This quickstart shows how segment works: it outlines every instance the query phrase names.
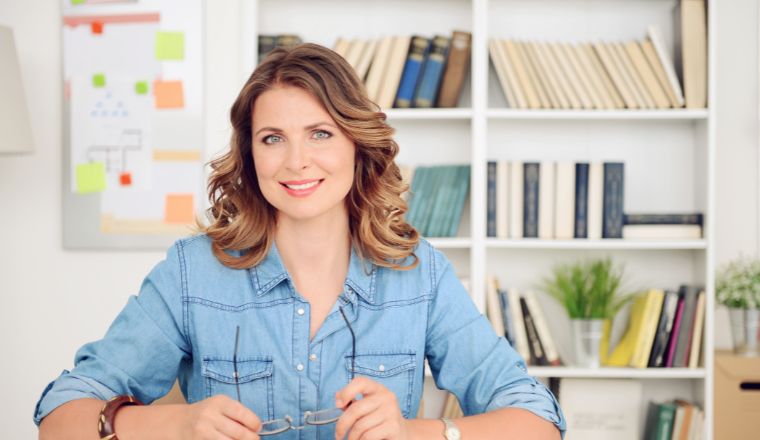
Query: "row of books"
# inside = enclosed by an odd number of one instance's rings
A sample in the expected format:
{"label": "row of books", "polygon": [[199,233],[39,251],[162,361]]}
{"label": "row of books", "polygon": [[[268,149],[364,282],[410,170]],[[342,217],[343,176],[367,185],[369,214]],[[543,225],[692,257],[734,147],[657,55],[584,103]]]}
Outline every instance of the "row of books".
{"label": "row of books", "polygon": [[409,197],[409,205],[405,220],[416,228],[420,234],[426,237],[452,237],[457,235],[465,203],[469,194],[470,172],[470,165],[441,165],[439,166],[422,166],[418,167],[406,166],[400,167],[405,181],[411,183],[411,193]]}
{"label": "row of books", "polygon": [[698,405],[681,399],[661,403],[649,402],[645,428],[645,440],[698,440],[702,438],[704,430],[704,412]]}
{"label": "row of books", "polygon": [[259,35],[258,40],[258,63],[260,63],[266,55],[277,47],[291,47],[302,43],[303,41],[300,36],[292,34],[279,34],[275,35]]}
{"label": "row of books", "polygon": [[497,335],[503,335],[528,365],[553,366],[561,366],[562,362],[557,351],[555,342],[549,330],[545,316],[533,292],[528,290],[520,291],[515,288],[504,289],[500,288],[496,277],[490,276],[488,280],[486,302],[486,314]]}
{"label": "row of books", "polygon": [[455,30],[451,37],[440,35],[430,38],[418,35],[412,36],[388,36],[378,39],[338,38],[333,49],[348,61],[354,68],[358,76],[365,81],[368,96],[382,108],[407,108],[456,107],[460,96],[465,77],[469,69],[471,45],[471,33]]}
{"label": "row of books", "polygon": [[530,162],[501,160],[487,162],[487,237],[518,239],[522,238],[563,239],[585,238],[592,239],[612,238],[635,239],[697,239],[702,237],[702,213],[624,213],[624,162]]}
{"label": "row of books", "polygon": [[638,368],[656,367],[697,368],[700,364],[704,326],[706,296],[702,288],[682,284],[678,290],[651,289],[637,297],[632,304],[628,327],[624,336],[607,359],[602,362],[609,366],[626,366]]}

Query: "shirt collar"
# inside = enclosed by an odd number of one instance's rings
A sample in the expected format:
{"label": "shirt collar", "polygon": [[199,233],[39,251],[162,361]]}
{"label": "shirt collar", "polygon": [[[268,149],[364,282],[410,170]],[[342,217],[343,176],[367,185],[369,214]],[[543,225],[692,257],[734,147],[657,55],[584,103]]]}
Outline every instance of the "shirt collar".
{"label": "shirt collar", "polygon": [[[249,271],[257,297],[261,297],[268,293],[277,285],[290,277],[283,263],[278,248],[273,240],[269,251],[263,260]],[[374,264],[360,257],[352,245],[348,272],[345,282],[354,292],[368,302],[373,304],[374,298],[374,285],[377,268]]]}

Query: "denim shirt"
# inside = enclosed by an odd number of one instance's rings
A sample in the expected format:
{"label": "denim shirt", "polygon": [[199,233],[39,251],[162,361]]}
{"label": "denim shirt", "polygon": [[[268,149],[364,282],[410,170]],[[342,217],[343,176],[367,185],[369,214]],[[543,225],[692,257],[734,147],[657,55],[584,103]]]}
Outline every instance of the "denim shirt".
{"label": "denim shirt", "polygon": [[[555,424],[564,435],[565,421],[556,399],[544,385],[527,374],[524,362],[503,337],[497,337],[487,319],[477,310],[444,254],[422,239],[415,250],[420,265],[409,271],[395,270],[371,264],[352,251],[343,291],[316,334],[310,339],[310,303],[298,293],[274,243],[262,263],[248,270],[228,269],[212,254],[210,238],[200,235],[177,241],[166,256],[145,278],[138,296],[131,296],[102,339],[82,346],[75,355],[75,368],[64,371],[45,388],[33,412],[36,425],[52,410],[70,400],[82,398],[108,399],[118,394],[130,394],[147,404],[166,394],[177,379],[188,404],[222,393],[236,400],[233,361],[236,326],[241,326],[237,358],[241,401],[264,421],[291,416],[294,424],[303,425],[303,412],[334,408],[335,393],[349,383],[352,366],[352,336],[337,306],[341,306],[356,335],[355,376],[366,376],[394,392],[404,418],[415,418],[423,392],[426,358],[437,387],[454,392],[467,416],[506,407],[523,408]],[[275,436],[279,439],[334,439],[334,424],[288,431]]]}

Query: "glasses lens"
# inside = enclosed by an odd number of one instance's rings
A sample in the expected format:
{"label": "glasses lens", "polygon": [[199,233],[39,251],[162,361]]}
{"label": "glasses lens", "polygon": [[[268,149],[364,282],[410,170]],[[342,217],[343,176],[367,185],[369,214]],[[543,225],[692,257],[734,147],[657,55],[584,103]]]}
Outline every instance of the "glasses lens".
{"label": "glasses lens", "polygon": [[284,419],[280,419],[278,420],[268,421],[263,423],[258,435],[262,436],[267,435],[271,435],[278,434],[287,430],[290,428],[291,424],[290,420]]}
{"label": "glasses lens", "polygon": [[336,422],[344,412],[338,408],[334,408],[332,409],[323,410],[312,413],[309,413],[305,418],[305,423],[312,425],[322,425]]}

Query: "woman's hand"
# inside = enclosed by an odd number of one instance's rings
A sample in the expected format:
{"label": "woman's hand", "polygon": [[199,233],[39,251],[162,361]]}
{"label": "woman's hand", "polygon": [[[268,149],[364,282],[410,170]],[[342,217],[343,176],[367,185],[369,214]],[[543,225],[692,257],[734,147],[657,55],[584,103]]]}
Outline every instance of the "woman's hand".
{"label": "woman's hand", "polygon": [[178,438],[190,440],[259,440],[257,433],[261,427],[261,422],[256,414],[239,402],[224,395],[216,395],[187,406],[181,425],[181,433]]}
{"label": "woman's hand", "polygon": [[[395,394],[380,383],[371,380],[365,377],[357,377],[336,394],[336,406],[345,410],[336,425],[336,440],[342,440],[348,432],[348,440],[409,440],[407,422],[403,417]],[[358,393],[364,397],[360,400],[354,400]]]}

